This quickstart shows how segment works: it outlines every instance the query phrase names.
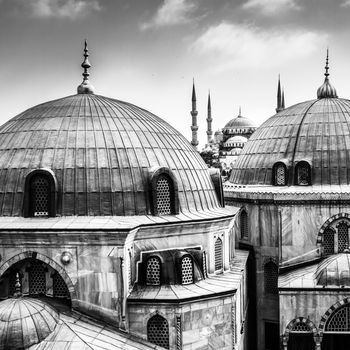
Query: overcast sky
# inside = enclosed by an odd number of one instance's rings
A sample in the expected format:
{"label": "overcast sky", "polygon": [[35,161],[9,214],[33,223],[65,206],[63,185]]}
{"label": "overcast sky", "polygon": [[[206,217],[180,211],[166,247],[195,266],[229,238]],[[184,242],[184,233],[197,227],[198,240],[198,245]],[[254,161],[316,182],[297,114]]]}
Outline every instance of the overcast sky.
{"label": "overcast sky", "polygon": [[221,128],[237,114],[242,105],[242,114],[259,124],[273,114],[276,106],[276,90],[278,73],[285,89],[287,106],[303,101],[315,98],[317,89],[323,82],[326,48],[330,48],[330,78],[340,97],[350,97],[350,0],[119,0],[0,0],[0,124],[26,109],[39,103],[73,94],[82,79],[81,70],[83,39],[88,38],[92,66],[90,79],[98,94],[130,102],[149,110],[169,122],[190,139],[190,106],[192,77],[194,77],[197,91],[200,146],[205,143],[207,94],[210,88],[212,98],[213,129]]}

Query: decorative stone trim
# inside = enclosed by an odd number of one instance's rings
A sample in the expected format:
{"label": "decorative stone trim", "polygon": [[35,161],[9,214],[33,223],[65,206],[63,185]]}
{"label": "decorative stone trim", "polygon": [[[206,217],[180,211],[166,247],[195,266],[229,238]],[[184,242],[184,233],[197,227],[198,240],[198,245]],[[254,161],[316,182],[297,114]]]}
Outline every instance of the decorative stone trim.
{"label": "decorative stone trim", "polygon": [[41,261],[52,267],[54,270],[58,272],[65,282],[68,288],[71,300],[76,299],[76,291],[74,286],[70,278],[63,267],[50,258],[42,254],[35,252],[31,251],[28,251],[17,254],[5,262],[0,266],[0,278],[6,271],[6,270],[16,263],[24,259],[33,258]]}
{"label": "decorative stone trim", "polygon": [[237,333],[236,316],[236,306],[235,302],[232,303],[231,312],[231,322],[232,340],[232,350],[234,350],[236,349],[237,337]]}
{"label": "decorative stone trim", "polygon": [[182,348],[182,329],[181,316],[179,315],[177,316],[176,317],[176,350],[181,350]]}
{"label": "decorative stone trim", "polygon": [[342,300],[340,300],[331,306],[325,313],[321,318],[321,320],[319,326],[319,332],[322,337],[324,331],[325,325],[332,313],[339,308],[345,305],[350,303],[350,297],[349,297]]}
{"label": "decorative stone trim", "polygon": [[266,257],[266,255],[263,259],[263,265],[264,267],[267,263],[272,262],[276,264],[278,267],[278,261],[276,257],[270,256]]}
{"label": "decorative stone trim", "polygon": [[344,213],[339,213],[335,215],[334,215],[324,222],[324,223],[320,229],[318,235],[317,240],[317,244],[322,244],[323,238],[323,234],[326,228],[330,225],[335,221],[343,218],[346,219],[350,220],[350,214],[348,213],[342,212]]}

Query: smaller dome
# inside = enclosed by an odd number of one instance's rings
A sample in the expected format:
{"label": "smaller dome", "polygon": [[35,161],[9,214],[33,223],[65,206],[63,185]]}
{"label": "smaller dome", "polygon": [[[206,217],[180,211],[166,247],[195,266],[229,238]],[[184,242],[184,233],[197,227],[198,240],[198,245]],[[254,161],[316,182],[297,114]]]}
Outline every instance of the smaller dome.
{"label": "smaller dome", "polygon": [[244,143],[248,141],[248,139],[246,137],[238,135],[234,136],[233,136],[228,139],[225,143],[229,144],[236,143]]}
{"label": "smaller dome", "polygon": [[317,285],[328,286],[345,286],[350,287],[350,253],[342,253],[335,255],[331,256],[322,261],[318,266],[315,272],[315,279]]}
{"label": "smaller dome", "polygon": [[25,349],[31,346],[39,343],[46,338],[49,334],[53,332],[59,320],[59,315],[53,308],[46,303],[38,299],[21,297],[19,298],[10,298],[0,302],[0,344],[2,349]]}
{"label": "smaller dome", "polygon": [[231,120],[225,125],[224,129],[228,129],[247,128],[255,128],[253,121],[248,118],[238,115],[237,117]]}

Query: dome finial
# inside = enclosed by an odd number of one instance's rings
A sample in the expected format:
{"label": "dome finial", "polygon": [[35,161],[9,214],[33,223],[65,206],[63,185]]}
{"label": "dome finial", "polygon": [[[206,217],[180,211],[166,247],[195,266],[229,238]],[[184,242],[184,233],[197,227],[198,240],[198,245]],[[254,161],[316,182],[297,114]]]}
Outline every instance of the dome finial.
{"label": "dome finial", "polygon": [[318,99],[327,98],[338,98],[337,93],[335,88],[330,84],[329,79],[329,49],[327,48],[326,62],[325,71],[324,76],[325,74],[325,79],[323,85],[317,89],[317,97]]}
{"label": "dome finial", "polygon": [[21,290],[21,286],[19,274],[17,271],[16,275],[15,286],[15,290],[14,297],[18,298],[18,297],[22,296]]}
{"label": "dome finial", "polygon": [[83,82],[78,86],[77,91],[78,94],[93,94],[94,92],[94,87],[90,84],[89,79],[88,80],[90,73],[89,75],[88,69],[91,68],[91,65],[88,58],[89,56],[88,48],[87,44],[87,40],[85,38],[84,47],[84,60],[81,65],[84,70],[83,74],[82,72],[83,78]]}
{"label": "dome finial", "polygon": [[239,106],[239,112],[238,117],[239,117],[243,116],[241,114],[241,106]]}

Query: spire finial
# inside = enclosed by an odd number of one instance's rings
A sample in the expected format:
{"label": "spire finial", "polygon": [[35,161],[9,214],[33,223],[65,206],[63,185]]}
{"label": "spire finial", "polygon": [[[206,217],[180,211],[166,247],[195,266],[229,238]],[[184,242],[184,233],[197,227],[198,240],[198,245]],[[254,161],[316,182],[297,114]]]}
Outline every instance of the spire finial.
{"label": "spire finial", "polygon": [[281,111],[282,109],[283,111],[282,104],[282,94],[281,90],[280,73],[278,76],[278,80],[277,97],[277,106],[276,111],[277,113]]}
{"label": "spire finial", "polygon": [[90,74],[88,71],[89,68],[91,68],[91,65],[88,58],[89,56],[87,41],[85,38],[84,47],[84,60],[81,65],[81,66],[84,70],[82,74],[83,76],[83,82],[78,86],[77,90],[78,94],[93,94],[94,92],[94,88],[90,83],[88,77],[89,79]]}
{"label": "spire finial", "polygon": [[238,116],[241,117],[242,116],[241,111],[241,106],[239,106],[239,112]]}
{"label": "spire finial", "polygon": [[15,290],[14,297],[18,298],[19,297],[22,295],[21,291],[21,287],[19,274],[17,271],[16,275],[15,286]]}
{"label": "spire finial", "polygon": [[193,77],[193,81],[192,94],[192,102],[196,102],[196,98],[195,85],[194,79]]}
{"label": "spire finial", "polygon": [[325,71],[324,76],[325,74],[325,79],[323,85],[317,89],[317,97],[318,99],[327,98],[338,98],[337,93],[335,88],[330,84],[329,79],[329,53],[329,49],[327,48],[326,60]]}

